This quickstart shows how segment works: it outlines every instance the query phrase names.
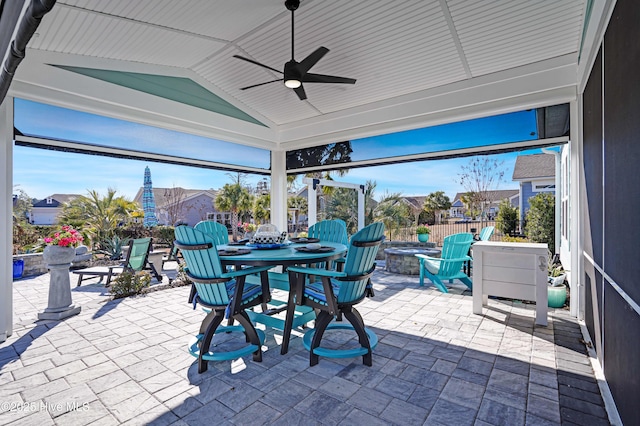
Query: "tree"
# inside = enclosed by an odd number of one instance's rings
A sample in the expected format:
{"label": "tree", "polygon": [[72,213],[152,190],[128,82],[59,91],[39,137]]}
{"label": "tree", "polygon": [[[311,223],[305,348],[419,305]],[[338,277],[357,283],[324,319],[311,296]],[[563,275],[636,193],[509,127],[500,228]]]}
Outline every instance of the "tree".
{"label": "tree", "polygon": [[374,211],[377,204],[374,198],[375,194],[375,190],[377,186],[377,181],[367,180],[365,184],[365,191],[364,195],[365,201],[365,226],[367,226],[374,222]]}
{"label": "tree", "polygon": [[555,195],[542,192],[533,197],[529,198],[529,202],[530,208],[526,215],[526,235],[532,242],[543,243],[547,243],[551,253],[555,255]]}
{"label": "tree", "polygon": [[238,219],[240,214],[250,211],[253,203],[252,197],[248,190],[238,182],[231,184],[225,184],[216,196],[215,203],[217,209],[221,211],[230,211],[232,214],[232,232],[233,240],[237,242],[238,226]]}
{"label": "tree", "polygon": [[433,212],[434,218],[436,223],[441,223],[441,212],[447,210],[451,208],[451,202],[448,196],[442,191],[437,191],[430,194],[425,198],[424,205],[424,209],[428,212]]}
{"label": "tree", "polygon": [[[296,222],[300,215],[307,214],[308,210],[308,206],[307,199],[303,197],[298,196],[288,197],[287,204],[289,209],[294,210],[295,220]],[[296,230],[297,225],[294,222],[294,232],[298,231]]]}
{"label": "tree", "polygon": [[182,187],[165,188],[163,196],[165,201],[163,208],[166,212],[168,220],[168,225],[172,226],[182,219],[184,200],[186,196],[185,190]]}
{"label": "tree", "polygon": [[404,203],[400,201],[401,195],[398,193],[387,193],[380,201],[375,209],[374,215],[378,221],[382,221],[389,232],[389,238],[392,239],[393,231],[410,224],[410,214],[408,206]]}
{"label": "tree", "polygon": [[468,192],[461,195],[461,200],[464,205],[466,210],[465,214],[471,218],[478,216],[481,212],[480,208],[481,202],[481,197],[477,193],[473,192]]}
{"label": "tree", "polygon": [[103,196],[94,190],[89,191],[87,195],[78,197],[65,204],[59,217],[59,222],[78,227],[82,227],[91,237],[94,243],[98,243],[101,249],[104,241],[111,239],[115,235],[117,227],[121,224],[126,222],[132,213],[140,209],[136,203],[122,196],[116,196],[116,190],[109,188],[106,195]]}
{"label": "tree", "polygon": [[327,219],[342,219],[346,224],[348,232],[352,234],[357,230],[358,207],[357,192],[351,188],[334,188],[332,195],[327,200],[326,212],[327,214]]}
{"label": "tree", "polygon": [[458,174],[458,183],[464,187],[468,193],[474,194],[474,201],[478,203],[478,207],[481,215],[481,221],[484,221],[486,210],[489,206],[491,201],[489,191],[497,189],[504,177],[505,171],[503,168],[504,161],[499,161],[489,156],[473,157],[467,165],[461,166],[461,173]]}
{"label": "tree", "polygon": [[496,217],[496,228],[504,235],[510,235],[516,232],[518,222],[518,210],[516,207],[512,206],[508,199],[506,199],[501,201],[498,213]]}
{"label": "tree", "polygon": [[260,196],[255,197],[253,205],[253,216],[254,220],[258,223],[265,223],[269,222],[270,218],[270,194],[258,195]]}
{"label": "tree", "polygon": [[18,189],[17,191],[18,193],[17,198],[13,202],[13,218],[14,222],[23,223],[28,221],[29,214],[32,209],[33,205],[33,201],[24,190]]}

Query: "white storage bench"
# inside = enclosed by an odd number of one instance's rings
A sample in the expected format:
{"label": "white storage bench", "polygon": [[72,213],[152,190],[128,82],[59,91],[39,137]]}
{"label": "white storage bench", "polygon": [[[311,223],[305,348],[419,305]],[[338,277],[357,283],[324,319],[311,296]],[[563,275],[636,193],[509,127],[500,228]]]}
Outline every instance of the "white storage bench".
{"label": "white storage bench", "polygon": [[536,324],[547,326],[547,308],[548,304],[547,281],[548,249],[547,244],[531,243],[516,243],[481,241],[472,245],[473,263],[473,314],[482,314],[482,307],[487,305],[488,295],[532,301],[536,301]]}

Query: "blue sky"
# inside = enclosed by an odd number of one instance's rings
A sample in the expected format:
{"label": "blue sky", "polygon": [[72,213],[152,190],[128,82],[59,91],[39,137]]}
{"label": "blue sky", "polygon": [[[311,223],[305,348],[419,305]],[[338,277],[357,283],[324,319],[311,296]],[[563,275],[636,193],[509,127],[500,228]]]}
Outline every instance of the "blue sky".
{"label": "blue sky", "polygon": [[[85,194],[89,189],[104,193],[110,188],[132,199],[143,183],[144,167],[150,167],[154,187],[180,187],[194,189],[217,189],[232,180],[227,172],[152,162],[71,153],[16,146],[14,150],[14,185],[34,198],[41,199],[55,193]],[[24,133],[70,140],[86,141],[101,145],[126,147],[131,145],[144,152],[146,146],[161,147],[164,153],[223,162],[224,159],[239,158],[247,165],[263,168],[268,166],[269,156],[267,151],[194,136],[40,104],[19,100],[16,104],[16,127]],[[448,149],[475,144],[486,144],[499,142],[496,136],[502,130],[501,137],[511,141],[531,138],[531,112],[493,121],[490,125],[475,119],[456,129],[446,125],[353,141],[354,159],[371,158],[374,153],[401,155],[414,152],[442,141],[437,149]],[[470,162],[468,157],[353,169],[346,176],[335,179],[347,182],[363,184],[369,179],[377,182],[376,199],[388,192],[398,192],[404,195],[425,195],[442,189],[450,198],[464,190],[456,181],[462,166]],[[517,153],[492,156],[503,162],[506,181],[501,183],[498,189],[515,189],[519,186],[510,180]],[[247,183],[254,184],[263,179],[261,175],[248,175]]]}

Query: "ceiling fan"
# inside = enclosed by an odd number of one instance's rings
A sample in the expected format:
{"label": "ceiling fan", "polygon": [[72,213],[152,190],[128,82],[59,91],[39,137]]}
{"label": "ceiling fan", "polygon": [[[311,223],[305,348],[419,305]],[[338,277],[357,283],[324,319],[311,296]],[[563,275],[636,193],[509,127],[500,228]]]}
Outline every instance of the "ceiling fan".
{"label": "ceiling fan", "polygon": [[283,78],[257,84],[241,88],[240,90],[245,90],[264,85],[280,81],[284,81],[285,86],[294,90],[300,100],[305,100],[307,97],[302,83],[330,83],[355,84],[356,79],[334,76],[330,75],[316,74],[308,72],[329,50],[325,47],[320,47],[313,52],[300,62],[297,62],[294,58],[294,11],[300,6],[300,0],[286,0],[285,3],[286,8],[291,11],[291,25],[292,29],[291,42],[291,60],[285,63],[284,68],[284,72],[250,59],[235,54],[234,57],[268,69],[278,73],[283,74]]}

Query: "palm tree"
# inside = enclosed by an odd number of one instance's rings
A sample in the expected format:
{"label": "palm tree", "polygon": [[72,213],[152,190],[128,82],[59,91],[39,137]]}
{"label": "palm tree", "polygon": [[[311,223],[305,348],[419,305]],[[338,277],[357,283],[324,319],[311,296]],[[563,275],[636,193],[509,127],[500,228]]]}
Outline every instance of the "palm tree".
{"label": "palm tree", "polygon": [[237,237],[238,219],[240,214],[251,210],[253,202],[252,197],[248,190],[238,182],[231,184],[225,184],[215,198],[215,204],[217,209],[221,211],[230,211],[232,214],[232,232],[233,240],[237,242]]}
{"label": "palm tree", "polygon": [[87,195],[76,198],[63,206],[62,212],[59,218],[60,222],[84,228],[89,233],[93,240],[102,246],[105,241],[109,240],[115,235],[117,227],[122,223],[127,221],[133,212],[137,211],[141,208],[136,203],[122,196],[116,196],[116,190],[109,188],[105,196],[100,195],[97,191],[93,190],[89,191]]}
{"label": "palm tree", "polygon": [[264,223],[270,221],[270,194],[267,193],[256,197],[253,206],[253,217],[257,223]]}
{"label": "palm tree", "polygon": [[393,231],[408,225],[410,221],[409,217],[410,213],[407,205],[401,201],[401,193],[387,193],[380,201],[376,207],[374,213],[375,216],[378,221],[382,221],[389,233],[389,238],[391,241]]}

